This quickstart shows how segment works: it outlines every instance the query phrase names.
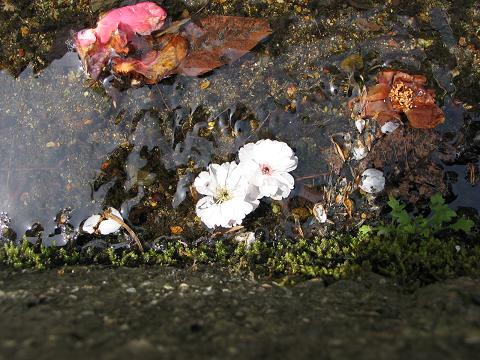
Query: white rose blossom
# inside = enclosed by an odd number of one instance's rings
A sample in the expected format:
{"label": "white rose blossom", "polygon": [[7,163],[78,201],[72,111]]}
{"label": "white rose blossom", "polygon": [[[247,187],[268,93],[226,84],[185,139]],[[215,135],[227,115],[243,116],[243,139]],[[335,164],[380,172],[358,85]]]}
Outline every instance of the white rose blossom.
{"label": "white rose blossom", "polygon": [[258,188],[258,200],[264,196],[269,197],[275,200],[280,200],[289,196],[290,192],[294,187],[294,178],[289,172],[297,168],[298,160],[293,151],[286,143],[278,141],[266,139],[253,143],[246,144],[239,151],[240,166],[242,170],[248,177],[249,182]]}
{"label": "white rose blossom", "polygon": [[210,164],[208,170],[200,173],[194,182],[194,186],[199,193],[205,196],[198,201],[196,207],[196,213],[207,227],[214,228],[218,226],[225,227],[230,227],[239,225],[248,213],[252,212],[258,205],[257,194],[256,189],[251,186],[238,165],[234,162],[220,164]]}

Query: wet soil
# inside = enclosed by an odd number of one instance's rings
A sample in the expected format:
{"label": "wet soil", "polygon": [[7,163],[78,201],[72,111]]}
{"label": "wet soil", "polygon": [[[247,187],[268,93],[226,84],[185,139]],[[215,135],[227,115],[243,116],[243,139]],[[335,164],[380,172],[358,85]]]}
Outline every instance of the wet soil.
{"label": "wet soil", "polygon": [[269,280],[256,279],[211,268],[189,269],[69,267],[44,272],[14,272],[4,269],[0,270],[0,309],[2,320],[0,331],[0,359],[83,359],[87,358],[106,359],[157,358],[180,359],[203,358],[207,359],[246,358],[271,359],[344,358],[371,359],[474,359],[480,351],[480,280],[462,278],[436,283],[409,294],[388,280],[373,274],[356,281],[339,281],[327,288],[320,278],[289,287],[280,286]]}

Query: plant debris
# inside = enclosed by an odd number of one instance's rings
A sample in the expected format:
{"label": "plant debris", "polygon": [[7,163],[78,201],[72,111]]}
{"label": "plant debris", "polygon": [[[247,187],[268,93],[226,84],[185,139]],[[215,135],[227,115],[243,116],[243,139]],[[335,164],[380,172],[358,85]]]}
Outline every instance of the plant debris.
{"label": "plant debris", "polygon": [[404,72],[392,70],[387,70],[379,73],[377,81],[379,82],[367,90],[359,97],[354,100],[353,104],[354,112],[357,112],[361,118],[371,118],[376,120],[382,126],[389,122],[400,123],[401,119],[401,114],[405,114],[411,127],[421,129],[431,129],[444,122],[445,118],[443,111],[435,104],[435,94],[434,90],[424,88],[427,81],[425,75],[411,75]]}
{"label": "plant debris", "polygon": [[159,6],[149,2],[145,2],[112,10],[99,20],[95,29],[85,29],[75,34],[74,43],[86,71],[96,81],[106,68],[115,75],[124,76],[148,84],[154,84],[173,74],[181,74],[189,76],[198,76],[221,66],[232,63],[247,53],[272,32],[267,20],[241,17],[211,16],[196,20],[185,19],[175,22],[158,34],[151,34],[163,27],[167,13]]}
{"label": "plant debris", "polygon": [[112,10],[99,19],[96,28],[85,29],[75,34],[74,39],[75,47],[82,61],[85,70],[93,79],[97,79],[111,58],[122,55],[126,55],[131,51],[127,45],[139,35],[148,35],[155,31],[160,29],[164,24],[166,13],[161,7],[151,2],[145,2],[134,5],[120,8]]}
{"label": "plant debris", "polygon": [[267,20],[240,17],[218,16],[211,16],[195,22],[190,22],[186,27],[182,35],[188,39],[190,44],[190,52],[179,68],[178,72],[185,75],[192,76],[198,76],[219,67],[233,62],[249,52],[253,48],[263,39],[272,33]]}

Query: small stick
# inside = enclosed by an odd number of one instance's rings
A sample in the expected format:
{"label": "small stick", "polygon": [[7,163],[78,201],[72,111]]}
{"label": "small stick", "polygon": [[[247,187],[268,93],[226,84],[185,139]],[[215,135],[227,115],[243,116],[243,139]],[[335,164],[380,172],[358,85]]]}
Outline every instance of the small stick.
{"label": "small stick", "polygon": [[222,235],[226,235],[231,233],[236,232],[244,228],[244,226],[240,225],[239,226],[235,226],[226,230],[223,231],[219,231],[212,234],[212,238],[215,238]]}
{"label": "small stick", "polygon": [[126,230],[130,236],[135,242],[141,252],[143,253],[144,251],[143,247],[140,240],[134,232],[123,220],[116,216],[112,214],[110,210],[108,209],[103,212],[103,216],[108,219],[112,220],[116,222]]}
{"label": "small stick", "polygon": [[180,28],[191,20],[191,18],[185,18],[187,19],[180,20],[173,23],[172,24],[172,25],[167,28],[159,33],[154,35],[155,38],[161,37],[162,35],[174,33],[178,32]]}

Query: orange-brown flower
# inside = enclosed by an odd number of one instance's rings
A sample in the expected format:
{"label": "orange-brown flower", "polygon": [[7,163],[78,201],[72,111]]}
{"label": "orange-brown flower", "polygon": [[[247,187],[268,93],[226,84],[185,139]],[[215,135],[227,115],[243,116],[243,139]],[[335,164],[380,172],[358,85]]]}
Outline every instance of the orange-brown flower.
{"label": "orange-brown flower", "polygon": [[405,114],[410,125],[415,128],[427,129],[431,129],[444,122],[444,116],[443,111],[435,104],[435,92],[431,89],[427,89],[424,87],[427,81],[426,77],[422,75],[413,75],[399,71],[391,70],[387,70],[379,73],[378,78],[378,83],[368,89],[366,93],[360,98],[356,100],[360,102],[361,110],[360,114],[362,118],[372,118],[378,121],[382,125],[389,121],[398,122],[401,120],[400,114]]}

